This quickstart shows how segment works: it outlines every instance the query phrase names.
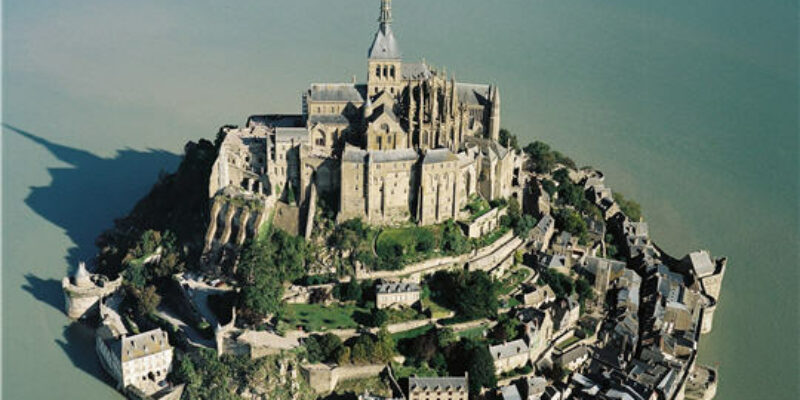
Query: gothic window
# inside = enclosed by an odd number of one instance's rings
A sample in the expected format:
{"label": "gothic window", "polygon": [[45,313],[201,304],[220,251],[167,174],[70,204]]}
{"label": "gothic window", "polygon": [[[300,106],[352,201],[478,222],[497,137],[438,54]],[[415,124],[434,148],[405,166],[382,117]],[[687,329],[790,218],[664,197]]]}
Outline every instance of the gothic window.
{"label": "gothic window", "polygon": [[395,78],[395,66],[391,66],[390,69],[390,76],[393,78]]}
{"label": "gothic window", "polygon": [[380,77],[381,70],[380,66],[377,66],[375,71],[375,75],[376,77]]}
{"label": "gothic window", "polygon": [[387,77],[388,75],[387,70],[387,66],[383,66],[383,77]]}

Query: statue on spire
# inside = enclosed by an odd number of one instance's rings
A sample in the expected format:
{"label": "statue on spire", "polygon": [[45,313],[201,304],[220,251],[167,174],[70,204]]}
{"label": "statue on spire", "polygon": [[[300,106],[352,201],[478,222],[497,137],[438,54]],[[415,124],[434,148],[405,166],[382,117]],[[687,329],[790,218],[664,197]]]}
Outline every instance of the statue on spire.
{"label": "statue on spire", "polygon": [[381,0],[381,11],[379,19],[381,31],[386,32],[386,28],[390,25],[392,21],[391,14],[391,0]]}

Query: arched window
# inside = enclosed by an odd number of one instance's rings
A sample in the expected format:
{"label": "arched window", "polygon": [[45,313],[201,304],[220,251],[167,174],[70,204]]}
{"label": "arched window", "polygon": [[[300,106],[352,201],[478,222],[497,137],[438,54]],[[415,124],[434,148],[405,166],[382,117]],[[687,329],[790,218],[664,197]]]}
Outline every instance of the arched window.
{"label": "arched window", "polygon": [[383,68],[383,77],[386,77],[387,75],[387,66],[384,65]]}
{"label": "arched window", "polygon": [[391,66],[390,69],[390,76],[393,78],[395,78],[395,66]]}
{"label": "arched window", "polygon": [[324,131],[318,130],[317,133],[318,133],[317,136],[315,143],[320,146],[325,146],[326,140],[326,136]]}
{"label": "arched window", "polygon": [[379,66],[377,66],[375,71],[375,75],[376,77],[380,77],[381,71],[381,67]]}

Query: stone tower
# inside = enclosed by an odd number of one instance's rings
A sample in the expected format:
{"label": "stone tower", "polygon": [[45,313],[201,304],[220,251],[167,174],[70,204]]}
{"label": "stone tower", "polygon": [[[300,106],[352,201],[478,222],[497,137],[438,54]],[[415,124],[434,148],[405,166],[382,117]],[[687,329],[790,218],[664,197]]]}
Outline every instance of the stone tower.
{"label": "stone tower", "polygon": [[89,273],[85,266],[85,262],[80,262],[76,273],[70,278],[65,276],[62,281],[62,287],[65,297],[65,310],[68,316],[72,319],[79,319],[89,314],[97,311],[97,306],[102,298],[113,293],[121,284],[122,280],[121,276],[113,281],[109,281],[107,277],[103,275]]}
{"label": "stone tower", "polygon": [[368,72],[367,76],[368,96],[373,96],[383,91],[387,91],[394,96],[399,94],[402,82],[402,57],[391,27],[391,0],[381,0],[381,8],[379,20],[379,28],[368,51]]}

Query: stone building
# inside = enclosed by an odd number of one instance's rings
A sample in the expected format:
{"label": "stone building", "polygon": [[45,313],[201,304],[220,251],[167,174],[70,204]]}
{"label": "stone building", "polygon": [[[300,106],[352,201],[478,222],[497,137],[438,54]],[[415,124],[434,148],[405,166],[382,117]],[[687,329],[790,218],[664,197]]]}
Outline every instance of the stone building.
{"label": "stone building", "polygon": [[121,284],[122,280],[121,276],[112,281],[103,275],[89,273],[84,262],[80,262],[76,273],[71,277],[64,277],[62,280],[62,288],[65,298],[65,311],[70,319],[80,319],[96,311],[98,304],[104,297],[114,293]]}
{"label": "stone building", "polygon": [[408,400],[428,400],[432,399],[449,400],[468,400],[468,375],[463,377],[419,377],[413,376],[408,378]]}
{"label": "stone building", "polygon": [[494,346],[489,346],[489,350],[494,362],[496,373],[499,374],[522,367],[527,364],[530,358],[529,346],[521,339],[517,339],[509,342],[505,342]]}
{"label": "stone building", "polygon": [[[500,92],[496,86],[458,82],[454,77],[423,62],[404,61],[391,25],[391,0],[381,1],[379,26],[367,53],[367,83],[313,83],[303,92],[301,113],[293,115],[252,115],[244,128],[225,127],[218,156],[212,168],[209,192],[212,203],[225,194],[224,202],[236,204],[216,207],[212,212],[204,256],[205,263],[218,264],[225,259],[225,249],[252,235],[264,220],[251,208],[245,212],[240,205],[245,201],[262,204],[267,211],[282,202],[296,208],[296,231],[310,233],[315,203],[319,199],[338,209],[338,221],[360,218],[373,225],[392,225],[411,221],[422,225],[440,223],[448,219],[459,219],[469,197],[478,195],[490,200],[515,196],[521,200],[522,188],[513,177],[520,173],[523,156],[498,144],[500,124]],[[245,233],[234,237],[224,234],[230,224],[230,230]],[[250,217],[244,223],[236,216],[243,213]]]}
{"label": "stone building", "polygon": [[410,306],[419,301],[421,292],[418,284],[411,282],[402,282],[400,283],[385,283],[376,285],[376,306],[378,309],[401,305]]}
{"label": "stone building", "polygon": [[118,382],[118,390],[132,386],[147,394],[155,393],[164,387],[164,382],[172,367],[173,349],[168,340],[167,333],[158,328],[153,330],[130,336],[115,331],[104,324],[98,331],[96,337],[96,350],[100,358],[102,367]]}

